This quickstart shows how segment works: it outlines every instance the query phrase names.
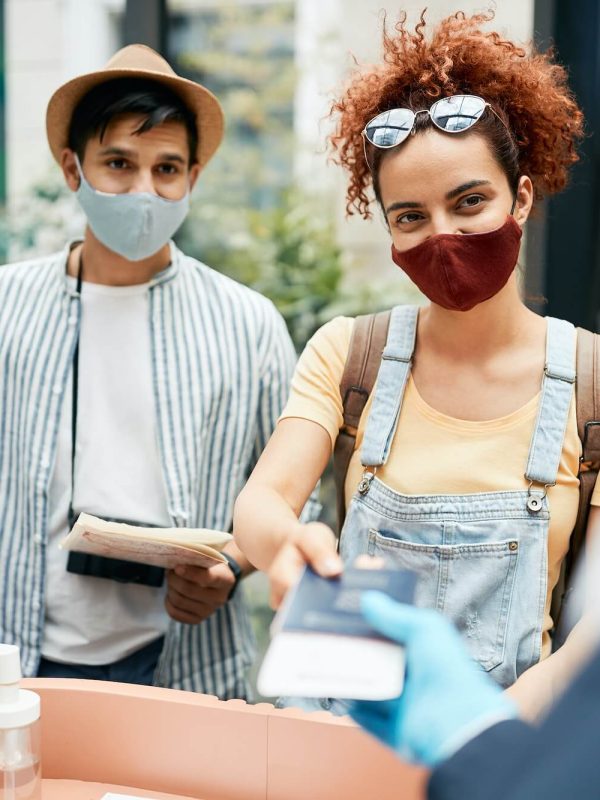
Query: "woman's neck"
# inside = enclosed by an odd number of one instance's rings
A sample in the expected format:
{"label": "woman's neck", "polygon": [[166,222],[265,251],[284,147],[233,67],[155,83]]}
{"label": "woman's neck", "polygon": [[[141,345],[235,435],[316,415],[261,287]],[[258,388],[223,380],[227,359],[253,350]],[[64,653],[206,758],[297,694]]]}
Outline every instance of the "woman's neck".
{"label": "woman's neck", "polygon": [[519,295],[515,273],[498,294],[467,312],[450,311],[432,303],[419,314],[419,345],[431,348],[441,355],[446,354],[456,360],[484,361],[500,350],[511,347],[537,333],[544,327],[543,319],[528,309],[523,303]]}
{"label": "woman's neck", "polygon": [[156,274],[166,268],[170,261],[170,248],[168,243],[156,253],[144,260],[133,262],[126,259],[104,246],[87,227],[83,243],[72,249],[68,259],[67,270],[69,275],[76,277],[79,269],[80,257],[84,263],[84,281],[92,283],[116,286],[128,286],[141,284],[149,282]]}

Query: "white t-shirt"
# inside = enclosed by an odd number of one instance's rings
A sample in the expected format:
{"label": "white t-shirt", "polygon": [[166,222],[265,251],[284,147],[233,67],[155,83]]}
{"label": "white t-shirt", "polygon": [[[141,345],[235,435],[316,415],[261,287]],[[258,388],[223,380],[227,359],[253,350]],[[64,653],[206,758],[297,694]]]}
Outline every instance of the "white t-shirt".
{"label": "white t-shirt", "polygon": [[[83,282],[79,358],[77,439],[73,506],[76,514],[82,512],[164,526],[171,525],[159,458],[152,377],[148,285],[114,287]],[[67,553],[57,547],[68,531],[68,513],[71,490],[72,371],[59,424],[57,454],[49,494],[49,533],[46,596],[46,617],[42,656],[58,662],[95,665],[113,663],[151,642],[166,632],[168,616],[164,606],[165,589],[73,574],[66,571]]]}

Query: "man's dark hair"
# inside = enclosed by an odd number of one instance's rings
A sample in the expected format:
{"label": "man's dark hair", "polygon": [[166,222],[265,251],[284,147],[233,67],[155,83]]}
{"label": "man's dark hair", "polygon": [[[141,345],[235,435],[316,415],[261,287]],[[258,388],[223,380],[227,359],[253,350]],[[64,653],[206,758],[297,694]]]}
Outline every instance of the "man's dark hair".
{"label": "man's dark hair", "polygon": [[87,142],[96,135],[102,140],[108,126],[115,117],[127,114],[143,115],[144,119],[134,133],[141,134],[165,122],[181,122],[186,128],[190,153],[189,164],[194,164],[197,160],[196,156],[198,137],[195,117],[178,95],[169,88],[155,81],[139,78],[116,78],[100,84],[89,91],[76,106],[72,116],[69,133],[69,147],[77,153],[82,162]]}

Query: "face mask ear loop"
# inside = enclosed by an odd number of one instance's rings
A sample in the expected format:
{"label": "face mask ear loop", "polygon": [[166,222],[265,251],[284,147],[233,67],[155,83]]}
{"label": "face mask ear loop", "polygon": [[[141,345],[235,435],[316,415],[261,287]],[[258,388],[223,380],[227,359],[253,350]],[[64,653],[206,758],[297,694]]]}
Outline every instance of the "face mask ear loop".
{"label": "face mask ear loop", "polygon": [[517,200],[517,196],[515,195],[509,214],[511,216],[513,215],[516,205]]}
{"label": "face mask ear loop", "polygon": [[85,177],[83,173],[82,167],[78,156],[77,153],[74,153],[74,157],[78,172],[80,181],[80,183],[77,190],[81,187],[81,183],[85,182]]}

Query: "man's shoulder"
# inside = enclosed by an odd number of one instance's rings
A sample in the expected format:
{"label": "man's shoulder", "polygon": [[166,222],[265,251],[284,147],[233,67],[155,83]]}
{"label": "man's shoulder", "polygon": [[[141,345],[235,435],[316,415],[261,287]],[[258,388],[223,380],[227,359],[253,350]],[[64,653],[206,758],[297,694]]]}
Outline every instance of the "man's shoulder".
{"label": "man's shoulder", "polygon": [[234,313],[243,315],[248,314],[255,318],[260,317],[267,320],[282,319],[280,315],[272,301],[252,288],[244,285],[193,257],[181,253],[183,267],[187,276],[201,284],[203,294],[210,296],[219,301],[221,306],[228,306]]}
{"label": "man's shoulder", "polygon": [[47,278],[53,271],[57,273],[60,262],[65,260],[67,254],[64,250],[45,256],[12,262],[0,266],[0,288],[4,291],[9,287],[13,287],[20,285],[29,289],[34,289],[37,284],[44,284]]}

